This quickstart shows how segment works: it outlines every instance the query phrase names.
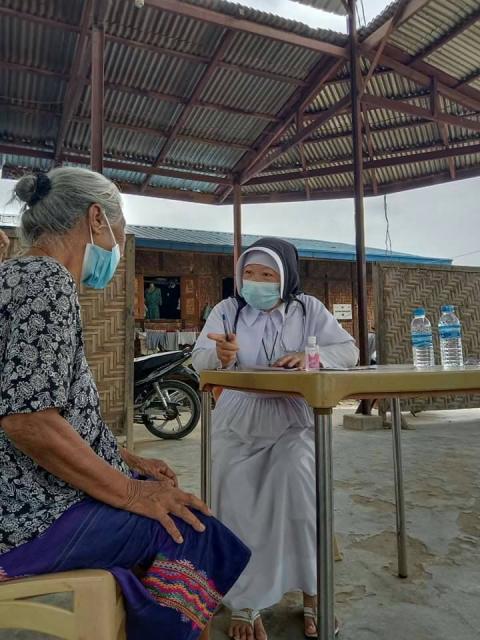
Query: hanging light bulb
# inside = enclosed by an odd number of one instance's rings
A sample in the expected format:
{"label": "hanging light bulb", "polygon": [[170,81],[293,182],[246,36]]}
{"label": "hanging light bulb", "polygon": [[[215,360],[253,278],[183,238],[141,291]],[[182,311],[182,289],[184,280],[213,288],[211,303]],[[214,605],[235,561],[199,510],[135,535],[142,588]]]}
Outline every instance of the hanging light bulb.
{"label": "hanging light bulb", "polygon": [[144,6],[144,0],[134,0],[134,4],[136,8],[143,8]]}

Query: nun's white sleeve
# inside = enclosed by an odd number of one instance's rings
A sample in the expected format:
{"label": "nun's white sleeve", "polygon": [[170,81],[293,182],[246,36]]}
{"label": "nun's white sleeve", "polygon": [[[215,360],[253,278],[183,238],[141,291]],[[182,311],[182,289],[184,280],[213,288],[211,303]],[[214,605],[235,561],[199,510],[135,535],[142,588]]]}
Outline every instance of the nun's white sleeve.
{"label": "nun's white sleeve", "polygon": [[209,315],[201,333],[196,342],[192,355],[192,362],[193,366],[198,373],[204,370],[213,370],[221,368],[222,364],[217,356],[216,349],[216,343],[208,338],[207,334],[211,333],[224,334],[225,332],[222,316],[225,312],[225,308],[224,301],[215,306]]}
{"label": "nun's white sleeve", "polygon": [[322,364],[328,368],[342,368],[353,367],[358,363],[359,352],[354,339],[345,329],[343,329],[335,318],[318,299],[308,296],[306,301],[307,305],[307,317],[313,317],[314,334],[317,338],[317,343],[320,348],[320,353]]}

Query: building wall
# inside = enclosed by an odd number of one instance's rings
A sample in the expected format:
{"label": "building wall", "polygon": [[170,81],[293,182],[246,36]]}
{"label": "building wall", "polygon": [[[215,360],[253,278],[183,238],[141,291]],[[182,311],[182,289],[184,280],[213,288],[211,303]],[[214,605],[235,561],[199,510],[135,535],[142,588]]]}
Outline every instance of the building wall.
{"label": "building wall", "polygon": [[[196,323],[200,325],[200,315],[207,302],[211,304],[219,302],[222,297],[222,280],[233,276],[233,261],[231,256],[200,253],[159,251],[136,248],[136,261],[137,287],[139,291],[144,289],[140,278],[147,276],[176,277],[194,280],[196,293]],[[301,269],[302,285],[305,292],[321,299],[331,312],[334,304],[353,304],[353,320],[342,320],[342,326],[351,333],[356,334],[355,328],[358,309],[353,295],[355,279],[354,263],[337,261],[301,260]],[[368,269],[369,318],[370,326],[374,326],[374,312],[371,282],[371,268]],[[190,318],[183,318],[191,324]]]}

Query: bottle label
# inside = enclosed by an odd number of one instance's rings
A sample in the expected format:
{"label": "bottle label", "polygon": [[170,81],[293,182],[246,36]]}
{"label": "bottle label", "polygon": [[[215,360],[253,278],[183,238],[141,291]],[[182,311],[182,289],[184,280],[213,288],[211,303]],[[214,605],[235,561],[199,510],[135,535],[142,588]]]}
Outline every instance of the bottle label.
{"label": "bottle label", "polygon": [[316,370],[320,369],[320,355],[317,351],[317,353],[311,353],[307,354],[307,359],[306,366],[307,370]]}
{"label": "bottle label", "polygon": [[431,347],[433,344],[432,333],[416,333],[411,336],[412,342],[413,347],[418,348],[422,348]]}
{"label": "bottle label", "polygon": [[460,323],[456,325],[439,325],[439,333],[440,339],[446,340],[449,339],[461,339],[461,328]]}

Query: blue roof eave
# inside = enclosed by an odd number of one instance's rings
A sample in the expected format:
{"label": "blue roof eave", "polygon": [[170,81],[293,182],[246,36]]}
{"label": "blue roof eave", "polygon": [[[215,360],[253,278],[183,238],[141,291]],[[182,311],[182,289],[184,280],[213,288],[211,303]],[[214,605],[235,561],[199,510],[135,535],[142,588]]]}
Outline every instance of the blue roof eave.
{"label": "blue roof eave", "polygon": [[[177,242],[158,239],[149,239],[136,236],[136,246],[140,248],[147,248],[161,250],[210,253],[219,254],[232,255],[233,251],[233,247],[228,244],[213,244],[193,242]],[[425,257],[406,254],[378,254],[380,253],[369,254],[367,248],[366,258],[368,262],[419,264],[442,265],[449,265],[453,262],[449,259]],[[343,261],[355,261],[356,257],[355,252],[329,251],[322,250],[314,251],[303,250],[299,249],[299,254],[301,258],[321,259]]]}

